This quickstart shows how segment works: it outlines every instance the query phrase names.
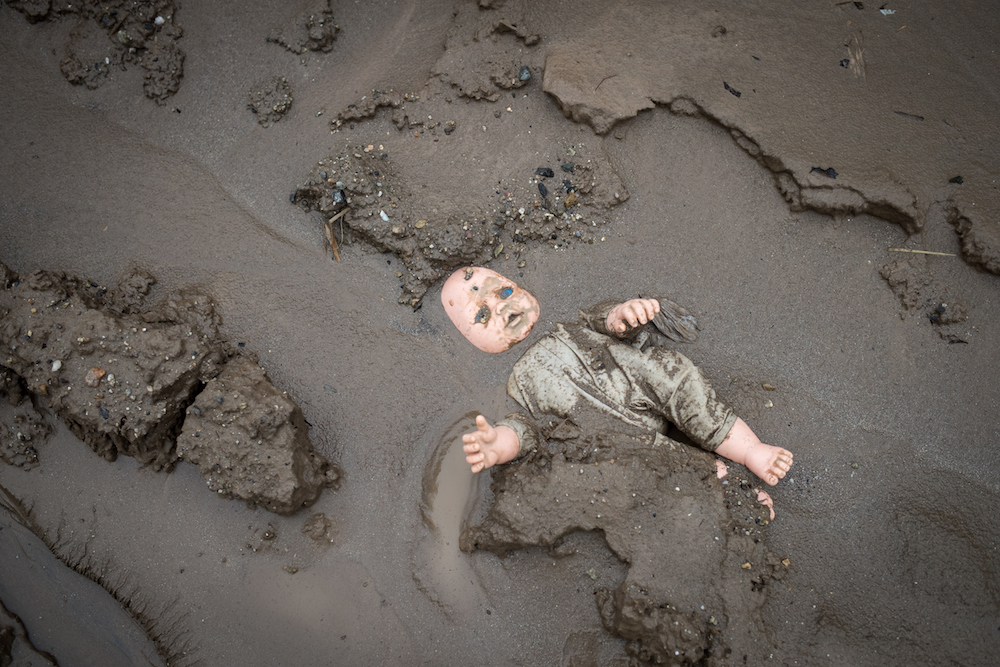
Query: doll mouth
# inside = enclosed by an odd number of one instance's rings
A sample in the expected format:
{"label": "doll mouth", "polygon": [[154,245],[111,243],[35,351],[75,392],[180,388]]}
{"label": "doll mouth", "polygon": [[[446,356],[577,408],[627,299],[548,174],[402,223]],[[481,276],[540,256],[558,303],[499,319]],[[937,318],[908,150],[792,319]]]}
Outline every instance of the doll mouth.
{"label": "doll mouth", "polygon": [[506,325],[508,328],[512,327],[518,323],[522,320],[523,313],[517,312],[518,313],[513,313],[508,316]]}

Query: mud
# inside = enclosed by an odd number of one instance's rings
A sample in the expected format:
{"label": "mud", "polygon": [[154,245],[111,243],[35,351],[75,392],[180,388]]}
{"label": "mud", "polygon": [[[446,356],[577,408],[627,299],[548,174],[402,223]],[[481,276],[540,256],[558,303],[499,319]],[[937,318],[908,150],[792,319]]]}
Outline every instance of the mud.
{"label": "mud", "polygon": [[307,9],[298,15],[292,23],[282,28],[275,28],[269,33],[267,40],[278,44],[295,54],[302,54],[308,51],[315,51],[327,53],[333,49],[339,27],[335,22],[329,0],[309,0]]}
{"label": "mud", "polygon": [[269,381],[264,370],[251,358],[240,356],[230,360],[216,377],[211,378],[186,411],[183,428],[176,441],[176,454],[178,458],[198,465],[211,490],[222,496],[259,504],[275,513],[290,514],[314,502],[324,488],[338,486],[339,471],[313,450],[308,434],[308,427],[298,405]]}
{"label": "mud", "polygon": [[252,88],[249,94],[248,108],[254,113],[259,124],[267,128],[272,124],[279,121],[283,115],[289,111],[293,102],[292,89],[284,77],[272,77],[266,80],[256,83]]}
{"label": "mud", "polygon": [[175,23],[177,4],[170,0],[152,0],[148,2],[135,2],[131,0],[112,0],[100,3],[54,3],[49,0],[14,0],[6,4],[22,13],[30,23],[49,21],[76,21],[65,44],[60,70],[70,83],[95,89],[103,83],[112,69],[124,71],[135,64],[143,70],[143,89],[146,96],[161,105],[179,89],[185,55],[176,42],[183,34],[181,27]]}
{"label": "mud", "polygon": [[[401,280],[399,302],[417,307],[430,286],[460,266],[486,263],[499,257],[518,259],[529,247],[540,243],[564,250],[578,244],[593,244],[609,210],[628,200],[628,191],[606,156],[581,144],[569,144],[564,151],[535,156],[533,168],[504,175],[493,187],[489,203],[453,212],[407,186],[384,143],[348,146],[338,154],[319,161],[303,184],[298,185],[289,200],[306,211],[318,211],[329,223],[326,239],[333,247],[360,241],[384,253],[393,253],[406,269],[396,274]],[[332,122],[335,134],[355,128],[349,121],[370,118],[383,108],[390,108],[393,123],[400,129],[437,141],[460,142],[462,137],[456,123],[434,121],[434,112],[444,104],[439,86],[429,84],[420,95],[378,91],[346,109]]]}
{"label": "mud", "polygon": [[541,545],[558,554],[565,536],[577,531],[600,531],[613,553],[630,567],[622,584],[613,590],[601,586],[593,591],[603,624],[608,630],[629,641],[627,653],[644,663],[675,665],[757,664],[766,658],[755,639],[763,630],[759,620],[769,583],[787,567],[767,547],[763,528],[769,523],[767,511],[755,503],[748,480],[729,476],[723,481],[716,479],[714,457],[668,438],[658,438],[655,447],[638,447],[625,436],[602,438],[582,434],[568,439],[550,440],[547,449],[501,469],[495,474],[491,488],[494,500],[482,523],[468,528],[460,537],[463,550],[485,549],[503,556],[512,550]]}
{"label": "mud", "polygon": [[[945,4],[915,0],[887,15],[870,3],[782,4],[408,0],[333,3],[222,1],[183,4],[169,25],[183,25],[183,84],[160,106],[145,98],[139,50],[120,67],[114,37],[86,13],[109,5],[0,2],[5,106],[0,103],[0,259],[24,277],[40,267],[79,276],[106,316],[133,322],[174,294],[210,294],[224,354],[255,359],[300,408],[315,451],[343,466],[343,485],[290,517],[219,497],[193,464],[163,474],[129,456],[97,457],[21,379],[4,386],[23,398],[16,408],[0,399],[0,433],[18,432],[18,414],[45,422],[52,433],[31,439],[39,462],[29,469],[0,463],[0,483],[25,503],[54,553],[123,599],[175,664],[617,665],[664,654],[666,639],[713,660],[732,647],[729,660],[794,665],[992,665],[1000,648],[997,547],[999,359],[996,258],[997,14],[982,0]],[[542,304],[538,332],[575,318],[578,307],[608,299],[664,294],[687,306],[703,328],[689,353],[728,404],[768,441],[796,452],[794,473],[772,490],[778,519],[713,551],[717,582],[695,571],[691,585],[620,559],[604,535],[613,527],[633,553],[646,553],[626,525],[570,532],[550,548],[538,534],[518,535],[504,555],[456,548],[463,525],[482,525],[492,501],[491,473],[473,478],[454,446],[471,410],[500,418],[512,409],[502,390],[519,351],[483,356],[458,336],[435,300],[434,276],[464,253],[532,290]],[[294,91],[294,108],[267,129],[249,120],[248,90],[279,72]],[[350,155],[345,174],[370,181],[374,202],[356,210],[321,203],[333,190],[318,162]],[[691,496],[714,529],[741,523],[725,502],[745,490],[691,473]],[[740,540],[785,559],[761,590],[753,591],[757,562],[721,577]],[[73,392],[104,392],[111,368],[88,359],[73,367]],[[0,584],[40,581],[39,591],[56,590],[36,569],[19,578],[3,567]],[[587,510],[600,499],[545,472]],[[308,16],[336,17],[310,50]],[[913,259],[898,271],[907,308],[879,269]],[[317,189],[306,213],[288,198],[305,185]],[[157,278],[137,276],[128,298],[119,287],[137,265]],[[391,230],[402,209],[413,251]],[[71,86],[59,68],[71,42],[69,69],[84,82]],[[540,507],[558,532],[574,519]],[[396,210],[378,201],[378,181],[392,192]],[[956,255],[899,255],[888,247]],[[46,613],[28,636],[50,631]],[[293,49],[267,40],[273,27]],[[654,501],[674,506],[670,486]],[[94,606],[79,617],[111,618]],[[519,476],[509,488],[535,489]]]}
{"label": "mud", "polygon": [[[313,451],[301,410],[287,395],[274,387],[254,360],[233,354],[218,334],[219,319],[209,298],[196,293],[176,294],[156,309],[140,307],[155,279],[140,269],[124,280],[122,289],[109,289],[64,273],[36,271],[14,282],[0,296],[0,310],[3,314],[0,338],[8,354],[4,360],[5,393],[13,400],[25,389],[39,409],[52,410],[76,435],[109,462],[122,453],[156,470],[170,470],[181,458],[198,464],[211,489],[224,497],[238,498],[287,515],[314,501],[324,487],[336,485],[339,474],[324,458]],[[34,443],[44,439],[47,427],[32,415],[15,415],[9,428],[15,439],[4,438],[4,459],[30,469],[38,461]],[[246,447],[257,440],[252,452]]]}

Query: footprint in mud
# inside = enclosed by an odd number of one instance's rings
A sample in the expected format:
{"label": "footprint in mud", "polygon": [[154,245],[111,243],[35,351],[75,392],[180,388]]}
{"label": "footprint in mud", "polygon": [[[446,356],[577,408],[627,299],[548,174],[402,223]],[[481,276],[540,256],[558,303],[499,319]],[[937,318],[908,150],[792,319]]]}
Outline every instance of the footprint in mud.
{"label": "footprint in mud", "polygon": [[425,468],[423,477],[420,509],[425,531],[419,541],[414,557],[414,577],[421,591],[442,607],[446,614],[465,615],[486,605],[485,591],[467,555],[459,551],[459,537],[475,507],[477,499],[481,497],[479,485],[488,483],[488,477],[471,473],[462,450],[461,434],[474,430],[477,412],[468,412],[452,422],[440,439]]}

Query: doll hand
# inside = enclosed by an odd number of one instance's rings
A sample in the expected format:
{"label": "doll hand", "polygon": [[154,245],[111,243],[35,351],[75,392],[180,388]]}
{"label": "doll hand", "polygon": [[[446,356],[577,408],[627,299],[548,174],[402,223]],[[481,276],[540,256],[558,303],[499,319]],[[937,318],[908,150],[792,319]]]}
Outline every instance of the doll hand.
{"label": "doll hand", "polygon": [[476,473],[491,466],[508,462],[516,457],[519,451],[519,440],[517,435],[510,427],[503,425],[496,428],[490,425],[483,416],[479,415],[476,419],[477,430],[463,435],[463,451],[467,454],[466,459],[471,466],[472,473]]}
{"label": "doll hand", "polygon": [[621,335],[631,328],[635,328],[643,325],[650,321],[660,310],[659,302],[655,299],[633,299],[616,306],[607,314],[606,323],[608,330]]}

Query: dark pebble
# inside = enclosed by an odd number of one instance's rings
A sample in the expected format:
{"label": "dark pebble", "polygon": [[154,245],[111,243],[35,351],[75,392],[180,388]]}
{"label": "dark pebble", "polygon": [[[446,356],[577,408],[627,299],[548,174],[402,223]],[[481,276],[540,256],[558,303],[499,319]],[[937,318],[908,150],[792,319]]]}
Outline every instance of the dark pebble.
{"label": "dark pebble", "polygon": [[554,172],[551,168],[545,167],[539,167],[535,173],[536,176],[540,176],[544,178],[549,178],[554,176]]}
{"label": "dark pebble", "polygon": [[326,171],[322,171],[321,173],[320,171],[320,178],[324,181],[326,181],[328,177],[328,173]]}
{"label": "dark pebble", "polygon": [[102,418],[107,419],[109,418],[109,413],[107,409],[102,406],[98,408],[102,417]]}
{"label": "dark pebble", "polygon": [[527,81],[531,78],[531,74],[530,69],[526,66],[522,66],[519,72],[518,79],[523,82]]}
{"label": "dark pebble", "polygon": [[958,184],[963,184],[964,180],[962,176],[960,175],[949,179],[949,183]]}
{"label": "dark pebble", "polygon": [[335,190],[333,193],[332,198],[335,205],[343,204],[347,202],[344,194],[342,190]]}
{"label": "dark pebble", "polygon": [[724,84],[724,88],[736,97],[738,98],[741,97],[741,92],[730,86],[727,82],[723,82]]}
{"label": "dark pebble", "polygon": [[575,165],[571,162],[567,162],[560,165],[562,171],[569,173],[573,173],[575,169]]}
{"label": "dark pebble", "polygon": [[220,404],[223,403],[224,398],[220,396],[220,397],[217,398],[217,402]]}
{"label": "dark pebble", "polygon": [[296,199],[296,192],[294,192],[290,194],[289,199],[290,202],[295,203]]}
{"label": "dark pebble", "polygon": [[200,408],[197,407],[199,406],[192,406],[191,410],[191,414],[192,414],[196,416],[200,416],[201,414]]}
{"label": "dark pebble", "polygon": [[845,68],[849,67],[850,63],[850,59],[842,59],[839,63],[841,67]]}
{"label": "dark pebble", "polygon": [[241,348],[245,348],[246,344],[244,342],[240,342],[239,344],[238,342],[238,347]]}
{"label": "dark pebble", "polygon": [[576,189],[575,188],[569,180],[564,180],[563,182],[563,186],[566,192],[571,192]]}
{"label": "dark pebble", "polygon": [[543,199],[547,197],[548,191],[546,187],[543,183],[538,183],[538,188],[539,192]]}

